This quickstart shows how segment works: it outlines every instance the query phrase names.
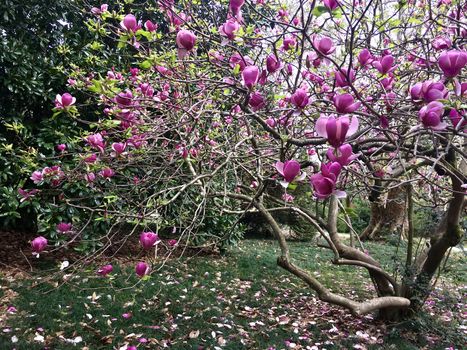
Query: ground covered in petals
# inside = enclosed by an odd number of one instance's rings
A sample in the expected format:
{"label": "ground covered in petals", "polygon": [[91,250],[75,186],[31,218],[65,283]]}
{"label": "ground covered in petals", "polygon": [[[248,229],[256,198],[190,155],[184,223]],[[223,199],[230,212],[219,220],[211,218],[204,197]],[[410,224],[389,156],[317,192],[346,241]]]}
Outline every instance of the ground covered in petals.
{"label": "ground covered in petals", "polygon": [[[66,274],[67,268],[59,275],[53,275],[47,267],[32,274],[10,269],[3,270],[0,275],[1,280],[0,349],[125,349],[132,344],[140,349],[418,349],[461,348],[465,342],[467,311],[463,302],[467,291],[465,273],[462,269],[463,252],[452,254],[446,266],[446,273],[425,305],[425,314],[414,319],[387,326],[372,315],[356,318],[346,311],[322,302],[298,280],[275,265],[278,249],[275,242],[264,240],[247,240],[223,256],[193,256],[155,263],[151,277],[140,279],[134,274],[134,263],[122,262],[114,264],[114,272],[105,278],[96,275],[96,265],[72,274]],[[357,299],[363,299],[372,292],[365,270],[349,268],[336,268],[329,263],[329,251],[312,247],[311,243],[295,242],[291,246],[296,262],[303,267],[314,271],[327,286]],[[367,246],[372,254],[382,259],[390,271],[396,270],[394,255],[404,252],[373,243]]]}

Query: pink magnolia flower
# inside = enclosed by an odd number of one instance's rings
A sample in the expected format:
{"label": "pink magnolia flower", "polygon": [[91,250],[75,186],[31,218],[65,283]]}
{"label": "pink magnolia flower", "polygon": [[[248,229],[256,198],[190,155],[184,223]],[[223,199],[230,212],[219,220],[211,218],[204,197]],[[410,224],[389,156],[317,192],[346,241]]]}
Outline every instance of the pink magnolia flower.
{"label": "pink magnolia flower", "polygon": [[293,202],[294,198],[295,197],[287,193],[285,193],[282,195],[282,199],[286,202],[291,203],[289,202]]}
{"label": "pink magnolia flower", "polygon": [[39,182],[43,181],[43,176],[42,171],[34,171],[31,176],[30,179],[36,184],[41,183]]}
{"label": "pink magnolia flower", "polygon": [[55,107],[58,109],[66,109],[76,103],[76,98],[72,96],[72,95],[68,93],[65,93],[62,95],[57,94],[56,96],[55,103]]}
{"label": "pink magnolia flower", "polygon": [[442,82],[438,82],[426,81],[427,82],[419,83],[415,84],[410,90],[412,99],[416,101],[422,99],[426,102],[430,102],[442,99],[445,99],[448,95],[448,90]]}
{"label": "pink magnolia flower", "polygon": [[172,247],[176,246],[178,243],[179,242],[175,239],[171,239],[168,241],[168,245]]}
{"label": "pink magnolia flower", "polygon": [[154,246],[160,242],[160,238],[159,237],[156,233],[149,231],[147,232],[142,232],[140,236],[140,242],[143,248],[145,249],[149,249]]}
{"label": "pink magnolia flower", "polygon": [[140,277],[143,277],[149,273],[150,269],[149,265],[147,263],[143,262],[138,262],[136,265],[135,270],[136,274]]}
{"label": "pink magnolia flower", "polygon": [[103,168],[99,173],[100,176],[104,178],[110,178],[114,176],[115,174],[115,172],[110,168]]}
{"label": "pink magnolia flower", "polygon": [[315,37],[313,41],[314,48],[321,54],[325,56],[332,54],[336,49],[333,45],[333,41],[329,38],[327,37],[323,37],[321,38]]}
{"label": "pink magnolia flower", "polygon": [[440,56],[438,62],[439,67],[443,72],[446,77],[453,77],[457,76],[466,65],[467,63],[467,52],[463,51],[455,50],[448,51],[444,51]]}
{"label": "pink magnolia flower", "polygon": [[[93,148],[100,150],[103,154],[104,150],[105,144],[101,133],[96,133],[98,134],[94,134],[87,136],[85,140],[86,140],[89,145]],[[97,156],[95,154],[90,156],[90,157],[95,156],[97,160]]]}
{"label": "pink magnolia flower", "polygon": [[[465,116],[457,111],[456,109],[451,109],[449,116],[454,127],[455,128],[460,130],[464,129],[467,125],[467,120]],[[461,124],[460,125],[460,126],[457,125]]]}
{"label": "pink magnolia flower", "polygon": [[125,151],[127,145],[126,143],[119,142],[117,143],[113,143],[112,146],[111,145],[113,151],[111,155],[115,157],[117,157],[123,154]]}
{"label": "pink magnolia flower", "polygon": [[321,168],[321,172],[311,176],[310,181],[313,187],[314,191],[314,195],[319,199],[323,199],[328,197],[333,194],[340,196],[344,195],[342,192],[336,191],[336,183],[342,167],[338,162],[332,162],[327,164],[322,163]]}
{"label": "pink magnolia flower", "polygon": [[360,52],[358,56],[358,60],[361,66],[365,66],[370,63],[372,62],[373,57],[367,47]]}
{"label": "pink magnolia flower", "polygon": [[157,30],[158,26],[158,25],[149,20],[147,20],[144,24],[145,29],[150,32],[153,32]]}
{"label": "pink magnolia flower", "polygon": [[275,163],[275,167],[278,172],[285,180],[280,184],[287,188],[289,183],[293,182],[295,180],[299,181],[303,180],[306,175],[304,172],[299,178],[301,171],[300,163],[295,160],[289,160],[283,163],[279,161]]}
{"label": "pink magnolia flower", "polygon": [[247,87],[251,89],[257,82],[259,77],[259,70],[257,66],[252,65],[244,68],[242,72],[243,84]]}
{"label": "pink magnolia flower", "polygon": [[194,34],[194,33],[188,30],[182,29],[177,33],[176,40],[177,45],[178,49],[178,55],[179,59],[181,59],[185,57],[189,51],[191,51],[194,47],[195,46],[197,37]]}
{"label": "pink magnolia flower", "polygon": [[283,41],[282,50],[287,51],[296,47],[297,42],[294,36],[286,36]]}
{"label": "pink magnolia flower", "polygon": [[330,161],[339,163],[342,167],[347,165],[349,164],[355,159],[359,157],[359,154],[355,154],[352,152],[352,148],[350,144],[345,144],[337,148],[329,148],[326,154],[330,160]]}
{"label": "pink magnolia flower", "polygon": [[97,274],[98,274],[105,277],[113,271],[113,266],[110,264],[103,266],[97,270]]}
{"label": "pink magnolia flower", "polygon": [[323,5],[331,11],[335,10],[339,5],[338,1],[336,0],[323,0]]}
{"label": "pink magnolia flower", "polygon": [[390,54],[383,56],[378,62],[377,60],[373,61],[373,66],[383,75],[394,71],[397,67],[392,65],[394,65],[394,57]]}
{"label": "pink magnolia flower", "polygon": [[42,252],[45,248],[47,246],[48,242],[46,238],[42,236],[38,236],[32,240],[31,245],[33,253],[38,254]]}
{"label": "pink magnolia flower", "polygon": [[357,117],[352,117],[351,121],[347,116],[344,116],[337,118],[333,116],[322,116],[317,120],[315,130],[317,135],[328,139],[328,141],[332,146],[336,148],[343,144],[346,138],[350,137],[352,135],[358,130],[359,123]]}
{"label": "pink magnolia flower", "polygon": [[244,4],[245,0],[230,0],[229,3],[229,8],[234,16],[240,21],[242,20],[241,12],[241,8]]}
{"label": "pink magnolia flower", "polygon": [[297,108],[301,109],[305,108],[308,104],[309,102],[309,98],[308,94],[306,90],[302,88],[298,88],[290,98],[290,102]]}
{"label": "pink magnolia flower", "polygon": [[219,29],[220,34],[226,37],[230,40],[234,40],[236,32],[240,29],[240,25],[236,19],[232,18],[226,21]]}
{"label": "pink magnolia flower", "polygon": [[444,110],[444,106],[441,102],[433,101],[427,105],[422,108],[419,112],[419,117],[424,127],[433,129],[434,130],[441,130],[446,128],[447,124],[442,121]]}
{"label": "pink magnolia flower", "polygon": [[56,226],[56,230],[61,233],[65,233],[71,231],[72,227],[72,224],[70,223],[61,222]]}
{"label": "pink magnolia flower", "polygon": [[123,29],[128,31],[131,32],[135,32],[139,29],[136,17],[135,16],[131,14],[127,14],[120,23],[120,25]]}
{"label": "pink magnolia flower", "polygon": [[126,91],[118,93],[115,98],[115,102],[117,103],[119,108],[126,108],[130,107],[133,103],[133,95],[131,91],[130,90],[126,90]]}
{"label": "pink magnolia flower", "polygon": [[255,92],[251,94],[248,101],[253,111],[256,111],[261,109],[266,106],[266,102],[264,98],[261,93],[257,92]]}
{"label": "pink magnolia flower", "polygon": [[91,9],[91,13],[95,15],[100,15],[108,10],[108,4],[103,4],[99,7],[101,8],[93,7]]}
{"label": "pink magnolia flower", "polygon": [[275,119],[272,117],[270,117],[266,119],[266,123],[269,127],[273,128],[276,127],[277,123]]}
{"label": "pink magnolia flower", "polygon": [[229,63],[232,68],[235,68],[238,64],[241,72],[242,71],[243,71],[248,64],[249,66],[253,65],[253,62],[249,57],[240,55],[239,53],[236,53],[232,55],[229,60]]}
{"label": "pink magnolia flower", "polygon": [[273,73],[280,69],[281,64],[279,60],[275,54],[271,54],[267,57],[266,62],[266,66],[268,73],[272,74]]}
{"label": "pink magnolia flower", "polygon": [[353,83],[355,80],[355,70],[351,68],[349,72],[347,69],[343,69],[345,70],[341,70],[335,71],[335,78],[336,86],[341,87],[346,87]]}
{"label": "pink magnolia flower", "polygon": [[29,190],[25,190],[21,188],[18,189],[18,193],[22,198],[20,199],[20,203],[21,203],[32,198],[38,193],[39,193],[39,190],[35,189]]}
{"label": "pink magnolia flower", "polygon": [[333,101],[336,108],[337,112],[342,113],[351,113],[357,110],[360,106],[360,102],[354,102],[354,98],[350,94],[346,93],[347,94],[337,94],[333,97]]}
{"label": "pink magnolia flower", "polygon": [[89,184],[94,182],[96,177],[96,175],[94,173],[90,172],[91,173],[86,173],[84,176],[84,178]]}
{"label": "pink magnolia flower", "polygon": [[434,49],[439,50],[444,50],[449,48],[452,46],[452,42],[451,41],[448,37],[438,36],[432,41],[432,45]]}
{"label": "pink magnolia flower", "polygon": [[60,144],[56,145],[56,147],[57,151],[62,152],[64,152],[65,151],[67,147],[66,144]]}

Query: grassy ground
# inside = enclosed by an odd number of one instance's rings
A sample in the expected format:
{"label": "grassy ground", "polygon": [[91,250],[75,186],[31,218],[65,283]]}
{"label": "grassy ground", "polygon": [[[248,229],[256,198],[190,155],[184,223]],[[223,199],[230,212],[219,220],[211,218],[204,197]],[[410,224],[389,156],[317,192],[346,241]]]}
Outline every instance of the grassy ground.
{"label": "grassy ground", "polygon": [[[298,280],[276,266],[277,246],[274,241],[248,240],[229,252],[225,258],[205,256],[177,260],[163,266],[148,279],[140,280],[134,275],[132,266],[114,266],[114,272],[109,279],[96,276],[94,268],[74,275],[64,283],[63,278],[45,282],[46,276],[39,274],[33,278],[12,280],[3,275],[2,288],[3,293],[16,293],[10,302],[16,309],[0,317],[0,349],[125,349],[127,345],[134,345],[141,349],[253,349],[420,349],[444,349],[450,346],[460,349],[467,329],[462,323],[466,311],[462,299],[462,286],[466,281],[460,254],[453,256],[449,263],[447,277],[440,283],[458,287],[451,295],[440,289],[428,300],[425,316],[390,327],[375,321],[371,315],[356,319],[345,311],[321,302]],[[310,244],[297,242],[291,244],[292,255],[300,266],[314,271],[328,287],[359,300],[371,294],[372,290],[364,270],[347,267],[336,268],[328,262],[329,253]],[[374,243],[366,248],[382,260],[385,267],[391,271],[397,268],[394,257],[403,252]]]}

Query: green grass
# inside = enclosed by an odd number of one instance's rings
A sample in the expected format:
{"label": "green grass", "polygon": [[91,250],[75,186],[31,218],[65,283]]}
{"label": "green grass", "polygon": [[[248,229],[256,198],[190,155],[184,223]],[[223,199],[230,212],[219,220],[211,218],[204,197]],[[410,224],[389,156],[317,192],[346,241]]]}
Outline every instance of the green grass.
{"label": "green grass", "polygon": [[[369,317],[356,319],[343,310],[328,305],[317,300],[312,291],[306,288],[303,283],[278,267],[276,263],[278,248],[274,241],[260,240],[248,240],[232,250],[223,258],[207,256],[174,260],[162,267],[146,280],[136,278],[132,266],[120,267],[114,263],[114,272],[110,278],[96,277],[94,268],[74,275],[64,283],[63,278],[44,283],[44,276],[14,282],[9,286],[19,294],[12,303],[19,312],[9,316],[1,328],[11,330],[0,334],[0,349],[43,349],[46,344],[49,349],[77,349],[86,346],[90,349],[118,349],[125,344],[138,345],[138,349],[159,349],[167,345],[173,349],[216,349],[251,349],[286,348],[285,341],[291,341],[301,348],[319,343],[318,348],[334,349],[351,348],[356,344],[364,344],[368,348],[380,349],[382,341],[387,349],[415,349],[424,339],[403,339],[397,328],[376,331],[377,327],[383,327]],[[305,269],[313,270],[328,287],[357,299],[371,295],[371,288],[365,270],[348,267],[336,267],[329,263],[330,252],[313,246],[309,243],[290,243],[295,262]],[[378,243],[370,243],[367,250],[381,259],[386,268],[392,272],[396,249],[385,247]],[[454,327],[457,321],[438,323],[435,317],[425,318],[403,327],[426,332],[428,327]],[[379,343],[359,337],[357,331],[364,332],[369,328]],[[65,341],[81,336],[83,341],[75,346]],[[460,269],[462,262],[454,259],[450,269]],[[44,336],[44,344],[34,340],[36,335]],[[450,345],[449,340],[444,339],[439,346]],[[18,337],[18,342],[12,345],[11,336]],[[131,313],[133,317],[125,319],[123,313]],[[147,338],[147,343],[138,342],[140,338]]]}

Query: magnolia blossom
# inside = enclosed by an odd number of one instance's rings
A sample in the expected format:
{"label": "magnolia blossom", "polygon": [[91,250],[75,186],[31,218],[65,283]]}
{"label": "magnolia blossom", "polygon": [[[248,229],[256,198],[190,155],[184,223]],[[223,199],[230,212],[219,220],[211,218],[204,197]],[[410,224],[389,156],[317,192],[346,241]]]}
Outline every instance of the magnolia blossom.
{"label": "magnolia blossom", "polygon": [[301,173],[301,168],[299,163],[295,160],[290,160],[283,162],[285,163],[279,161],[275,163],[275,167],[278,172],[284,179],[284,181],[281,181],[281,185],[286,188],[287,188],[290,182],[296,181],[300,181],[304,179],[306,175],[305,173]]}
{"label": "magnolia blossom", "polygon": [[126,143],[119,142],[117,143],[113,143],[111,147],[114,152],[110,153],[113,157],[117,157],[123,154],[125,150],[127,145]]}
{"label": "magnolia blossom", "polygon": [[347,138],[354,134],[358,129],[359,123],[357,117],[352,117],[351,121],[348,116],[344,116],[337,118],[333,116],[321,116],[316,123],[316,130],[317,135],[328,139],[328,141],[332,146],[336,148],[343,144],[346,138]]}
{"label": "magnolia blossom", "polygon": [[354,68],[349,70],[345,69],[343,70],[335,71],[335,80],[336,86],[341,87],[346,87],[353,83],[355,80],[355,72]]}
{"label": "magnolia blossom", "polygon": [[37,189],[25,190],[21,188],[18,189],[18,193],[21,197],[20,202],[21,203],[34,197],[40,191]]}
{"label": "magnolia blossom", "polygon": [[57,94],[56,96],[55,103],[55,107],[58,109],[66,109],[76,103],[76,98],[72,96],[72,95],[68,93],[65,93],[62,95]]}
{"label": "magnolia blossom", "polygon": [[305,89],[301,88],[300,88],[296,90],[294,94],[292,94],[290,98],[290,102],[296,107],[300,109],[304,108],[308,105],[309,101],[308,93]]}
{"label": "magnolia blossom", "polygon": [[229,63],[232,68],[234,68],[238,65],[241,72],[245,69],[245,67],[249,65],[253,65],[253,61],[247,56],[243,56],[238,53],[236,53],[232,55],[229,60]]}
{"label": "magnolia blossom", "polygon": [[71,231],[72,227],[72,224],[70,223],[61,222],[56,226],[56,230],[61,233],[65,233]]}
{"label": "magnolia blossom", "polygon": [[352,148],[350,144],[345,144],[337,148],[329,148],[326,154],[327,154],[328,157],[330,161],[339,163],[341,166],[345,166],[351,163],[354,159],[358,158],[360,154],[355,154],[352,152]]}
{"label": "magnolia blossom", "polygon": [[126,91],[118,93],[115,98],[115,102],[117,103],[119,108],[126,108],[130,107],[133,103],[133,95],[131,91],[130,90],[126,90]]}
{"label": "magnolia blossom", "polygon": [[410,91],[411,97],[414,101],[419,101],[423,100],[426,102],[431,102],[436,100],[445,99],[448,95],[448,90],[442,82],[437,82],[427,81],[422,83],[420,82],[411,87]]}
{"label": "magnolia blossom", "polygon": [[195,46],[197,37],[194,34],[194,33],[188,30],[182,29],[177,33],[176,40],[178,51],[178,55],[179,59],[181,59],[185,57],[189,51],[191,51],[194,47]]}
{"label": "magnolia blossom", "polygon": [[234,40],[236,32],[240,29],[240,25],[236,19],[232,18],[226,21],[223,25],[219,27],[219,31],[221,35],[225,36],[230,40]]}
{"label": "magnolia blossom", "polygon": [[157,30],[158,26],[158,25],[153,23],[152,21],[148,20],[144,23],[144,25],[145,29],[150,32],[153,32]]}
{"label": "magnolia blossom", "polygon": [[67,147],[66,144],[58,144],[57,146],[56,144],[56,148],[59,152],[63,152],[65,151]]}
{"label": "magnolia blossom", "polygon": [[168,241],[168,245],[172,247],[176,246],[177,244],[178,246],[178,241],[175,239],[171,239]]}
{"label": "magnolia blossom", "polygon": [[271,54],[267,57],[266,62],[266,66],[268,73],[272,74],[273,73],[280,69],[281,64],[277,56],[273,54]]}
{"label": "magnolia blossom", "polygon": [[328,8],[328,9],[332,11],[336,9],[339,5],[338,1],[336,0],[323,0],[323,2],[324,6]]}
{"label": "magnolia blossom", "polygon": [[351,113],[357,110],[360,106],[360,102],[354,102],[354,98],[350,94],[346,93],[347,94],[340,94],[342,95],[337,94],[333,97],[333,101],[336,108],[336,111],[340,113]]}
{"label": "magnolia blossom", "polygon": [[[451,109],[449,116],[454,127],[455,128],[461,130],[459,129],[464,129],[467,125],[467,121],[466,116],[460,113],[455,109]],[[460,123],[460,127],[459,125]]]}
{"label": "magnolia blossom", "polygon": [[242,20],[241,12],[241,8],[244,4],[245,0],[230,0],[229,3],[229,8],[234,16],[240,21]]}
{"label": "magnolia blossom", "polygon": [[95,15],[100,15],[105,12],[108,11],[108,4],[101,4],[100,8],[94,7],[91,8],[91,13]]}
{"label": "magnolia blossom", "polygon": [[113,266],[110,264],[103,266],[97,270],[97,274],[98,274],[105,277],[113,271]]}
{"label": "magnolia blossom", "polygon": [[346,195],[340,191],[336,191],[336,183],[342,167],[338,162],[332,162],[327,164],[321,163],[321,172],[317,174],[311,175],[310,181],[313,187],[314,191],[314,195],[319,199],[323,199],[328,197],[333,194],[335,194],[339,197]]}
{"label": "magnolia blossom", "polygon": [[326,56],[332,54],[336,49],[333,45],[333,43],[331,39],[327,37],[323,37],[321,38],[315,37],[313,41],[313,44],[315,48],[318,52],[324,56]]}
{"label": "magnolia blossom", "polygon": [[[93,148],[100,150],[103,154],[104,152],[104,150],[105,144],[101,133],[96,133],[98,134],[93,134],[86,137],[85,139],[89,145]],[[91,155],[91,157],[93,156],[97,157],[94,160],[98,157],[94,154],[95,155]]]}
{"label": "magnolia blossom", "polygon": [[140,236],[140,242],[143,248],[145,249],[149,249],[154,246],[160,242],[160,240],[159,236],[155,233],[151,231],[147,231],[149,232],[142,232]]}
{"label": "magnolia blossom", "polygon": [[378,61],[373,61],[373,65],[382,75],[393,72],[396,68],[397,67],[392,65],[394,65],[394,57],[389,54],[384,56]]}
{"label": "magnolia blossom", "polygon": [[139,277],[143,277],[149,273],[150,269],[149,265],[147,263],[143,262],[138,262],[135,267],[135,271],[136,273]]}
{"label": "magnolia blossom", "polygon": [[100,176],[104,178],[110,178],[114,176],[115,174],[115,173],[112,169],[107,167],[107,168],[102,169],[99,173]]}
{"label": "magnolia blossom", "polygon": [[427,105],[422,108],[419,112],[419,117],[424,127],[430,128],[434,130],[441,130],[446,128],[447,124],[442,121],[444,110],[444,106],[441,102],[433,101]]}
{"label": "magnolia blossom", "polygon": [[251,94],[248,101],[253,111],[256,111],[261,109],[266,106],[266,101],[262,94],[258,92],[255,92]]}
{"label": "magnolia blossom", "polygon": [[243,84],[247,87],[251,89],[257,82],[259,77],[259,70],[257,66],[252,65],[244,68],[242,72]]}
{"label": "magnolia blossom", "polygon": [[136,17],[135,16],[131,14],[127,14],[120,23],[120,25],[123,29],[128,31],[131,32],[136,32],[139,28]]}
{"label": "magnolia blossom", "polygon": [[357,58],[361,66],[365,66],[370,63],[371,63],[373,57],[372,56],[369,50],[365,48],[359,54]]}
{"label": "magnolia blossom", "polygon": [[42,252],[45,248],[47,246],[48,242],[46,238],[42,236],[38,236],[31,241],[31,245],[33,253],[38,254]]}
{"label": "magnolia blossom", "polygon": [[43,176],[42,171],[38,171],[40,170],[33,172],[30,178],[35,184],[39,184],[42,180],[43,182]]}
{"label": "magnolia blossom", "polygon": [[448,37],[438,36],[432,42],[432,46],[437,50],[444,50],[449,48],[452,46],[452,42]]}
{"label": "magnolia blossom", "polygon": [[452,50],[450,51],[446,51],[441,54],[438,61],[438,65],[443,72],[446,77],[454,77],[458,75],[461,71],[467,64],[467,51]]}

